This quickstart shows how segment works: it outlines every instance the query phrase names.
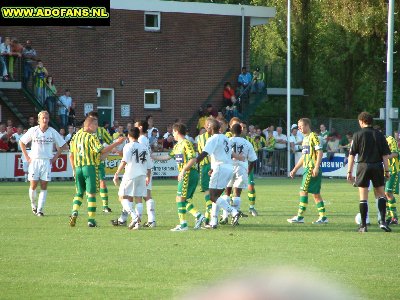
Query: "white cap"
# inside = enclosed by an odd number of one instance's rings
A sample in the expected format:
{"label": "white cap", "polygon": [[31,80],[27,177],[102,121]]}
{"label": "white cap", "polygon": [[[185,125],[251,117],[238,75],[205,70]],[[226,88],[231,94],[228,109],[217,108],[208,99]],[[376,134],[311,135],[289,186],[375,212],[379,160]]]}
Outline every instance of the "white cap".
{"label": "white cap", "polygon": [[298,128],[297,124],[292,124],[291,126],[291,130],[295,129],[293,128]]}

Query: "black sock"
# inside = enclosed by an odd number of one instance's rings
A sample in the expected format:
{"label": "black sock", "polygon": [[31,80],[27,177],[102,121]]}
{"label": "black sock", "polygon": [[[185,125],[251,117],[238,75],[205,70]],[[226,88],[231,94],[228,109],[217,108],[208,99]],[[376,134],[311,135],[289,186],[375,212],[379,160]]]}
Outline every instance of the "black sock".
{"label": "black sock", "polygon": [[359,209],[360,209],[361,219],[361,227],[365,227],[367,226],[366,221],[367,216],[368,212],[368,204],[367,200],[360,200]]}
{"label": "black sock", "polygon": [[386,198],[382,197],[381,196],[378,200],[378,209],[380,214],[381,220],[381,224],[385,224],[386,220],[386,206],[387,202]]}

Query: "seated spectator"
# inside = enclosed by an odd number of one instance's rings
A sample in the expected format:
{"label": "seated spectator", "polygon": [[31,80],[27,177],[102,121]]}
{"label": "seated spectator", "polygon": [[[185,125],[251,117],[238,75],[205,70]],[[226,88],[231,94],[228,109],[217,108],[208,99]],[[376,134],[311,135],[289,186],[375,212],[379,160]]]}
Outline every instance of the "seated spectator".
{"label": "seated spectator", "polygon": [[[13,136],[16,140],[16,141],[18,144],[21,137],[22,137],[24,133],[23,132],[23,126],[21,125],[20,124],[17,128],[16,134],[15,132],[13,135]],[[21,151],[20,147],[19,149],[18,147],[18,151]],[[19,143],[18,146],[19,148]]]}
{"label": "seated spectator", "polygon": [[45,99],[45,88],[46,84],[45,83],[45,79],[48,75],[48,71],[47,70],[44,66],[42,61],[38,60],[34,73],[35,85],[34,83],[35,90],[35,94],[40,104],[44,105]]}
{"label": "seated spectator", "polygon": [[35,63],[36,59],[36,52],[32,47],[31,41],[27,40],[22,54],[24,61],[24,85],[28,85],[27,84],[34,70],[33,65]]}
{"label": "seated spectator", "polygon": [[148,128],[149,128],[147,132],[147,135],[149,140],[153,133],[153,130],[156,129],[157,136],[155,137],[157,138],[159,137],[159,133],[157,128],[155,127],[154,126],[154,119],[152,115],[148,115],[147,117],[146,115],[146,120],[148,124]]}
{"label": "seated spectator", "polygon": [[250,92],[247,88],[251,85],[252,79],[252,75],[248,72],[247,71],[246,67],[242,67],[242,70],[238,77],[238,84],[241,96],[243,93],[244,95],[245,89],[246,91],[245,95],[247,95],[247,97],[249,92]]}
{"label": "seated spectator", "polygon": [[15,137],[13,136],[9,139],[8,144],[8,152],[15,152],[19,151],[18,147],[19,147]]}
{"label": "seated spectator", "polygon": [[218,116],[218,111],[214,109],[212,104],[210,103],[208,104],[207,105],[205,114],[207,117],[211,116],[215,118]]}
{"label": "seated spectator", "polygon": [[158,134],[158,129],[154,128],[151,133],[151,136],[149,138],[149,145],[151,146],[156,143],[157,143],[159,132]]}
{"label": "seated spectator", "polygon": [[68,127],[68,134],[64,137],[66,138],[64,138],[67,143],[70,141],[75,132],[75,130],[74,126],[70,125]]}
{"label": "seated spectator", "polygon": [[276,143],[275,144],[275,149],[279,150],[283,150],[287,148],[287,137],[286,135],[282,133],[282,127],[277,127],[275,139]]}
{"label": "seated spectator", "polygon": [[330,134],[328,139],[327,146],[327,157],[330,162],[334,157],[334,154],[339,152],[339,140],[335,134]]}
{"label": "seated spectator", "polygon": [[31,115],[28,119],[28,128],[30,128],[36,126],[37,124],[34,117],[32,116]]}
{"label": "seated spectator", "polygon": [[113,122],[113,126],[111,127],[109,132],[111,136],[117,131],[119,124],[119,122],[115,120]]}
{"label": "seated spectator", "polygon": [[347,161],[349,154],[349,150],[350,150],[353,138],[353,133],[351,132],[347,132],[345,136],[340,140],[339,145],[339,149],[342,150],[340,151],[345,153],[345,163],[346,165]]}
{"label": "seated spectator", "polygon": [[4,123],[0,123],[0,139],[3,135],[7,135],[6,125]]}
{"label": "seated spectator", "polygon": [[163,144],[163,151],[168,152],[173,149],[174,145],[174,140],[173,135],[171,135],[166,138],[168,139],[164,139]]}
{"label": "seated spectator", "polygon": [[76,102],[74,101],[72,101],[69,109],[68,116],[68,125],[76,126]]}
{"label": "seated spectator", "polygon": [[13,125],[13,121],[10,119],[8,119],[7,122],[7,127],[10,127],[12,129],[13,133],[16,133],[17,131],[17,127],[16,129]]}
{"label": "seated spectator", "polygon": [[233,90],[230,82],[226,82],[224,85],[223,95],[224,105],[225,106],[231,107],[231,106],[235,105],[235,104],[237,100],[235,95],[235,91]]}
{"label": "seated spectator", "polygon": [[164,138],[160,136],[159,138],[158,136],[157,142],[153,144],[152,149],[153,152],[159,152],[163,151],[163,144]]}
{"label": "seated spectator", "polygon": [[166,129],[166,133],[163,135],[163,139],[165,139],[170,135],[172,134],[172,125],[168,125]]}
{"label": "seated spectator", "polygon": [[8,142],[9,140],[7,134],[5,134],[1,136],[0,141],[0,152],[7,152],[9,149]]}
{"label": "seated spectator", "polygon": [[257,67],[255,71],[253,73],[253,81],[251,89],[252,94],[253,93],[262,93],[264,89],[265,85],[265,77],[264,72],[261,71],[259,67]]}
{"label": "seated spectator", "polygon": [[2,72],[3,80],[3,81],[7,81],[9,80],[8,69],[8,62],[11,51],[11,40],[9,37],[5,37],[4,42],[0,44],[0,64]]}
{"label": "seated spectator", "polygon": [[124,127],[125,126],[119,125],[117,130],[113,135],[112,137],[114,141],[115,140],[119,137],[124,135]]}
{"label": "seated spectator", "polygon": [[46,87],[45,88],[45,104],[51,116],[54,113],[56,105],[57,99],[57,90],[55,85],[54,84],[53,76],[50,75],[45,78]]}
{"label": "seated spectator", "polygon": [[12,126],[8,126],[10,127],[6,127],[6,133],[9,140],[15,132],[14,131]]}
{"label": "seated spectator", "polygon": [[132,127],[132,123],[130,122],[128,122],[126,126],[126,130],[125,128],[124,131],[123,131],[125,135],[129,133],[128,132],[134,127]]}
{"label": "seated spectator", "polygon": [[[189,129],[187,129],[186,132],[185,139],[186,139],[192,143],[193,144],[195,144],[195,139],[194,141],[193,137],[191,137]],[[195,150],[197,148],[196,146]]]}
{"label": "seated spectator", "polygon": [[9,64],[9,68],[8,72],[11,80],[15,80],[14,75],[14,64],[17,60],[18,59],[22,57],[23,50],[23,46],[18,42],[17,38],[13,37],[11,41],[10,49]]}

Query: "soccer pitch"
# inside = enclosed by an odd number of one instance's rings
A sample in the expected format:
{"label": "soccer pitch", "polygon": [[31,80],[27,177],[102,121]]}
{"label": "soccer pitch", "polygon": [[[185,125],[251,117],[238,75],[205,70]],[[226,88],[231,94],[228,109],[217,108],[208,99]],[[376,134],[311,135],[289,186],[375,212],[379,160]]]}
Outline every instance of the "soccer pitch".
{"label": "soccer pitch", "polygon": [[[28,198],[28,183],[0,183],[0,209],[1,213],[0,248],[0,299],[39,298],[51,298],[55,299],[75,297],[85,299],[119,298],[132,299],[169,299],[178,297],[194,287],[203,286],[242,270],[261,270],[275,266],[292,266],[297,269],[321,272],[321,281],[333,279],[360,293],[362,299],[397,299],[400,291],[398,286],[399,254],[399,228],[394,226],[392,233],[384,233],[376,225],[376,204],[370,206],[371,225],[367,234],[357,233],[354,217],[358,210],[358,191],[344,180],[323,179],[322,195],[326,202],[327,213],[330,223],[326,225],[311,225],[317,218],[317,211],[312,199],[305,214],[305,224],[289,224],[286,220],[297,212],[299,179],[272,178],[268,179],[256,179],[257,206],[260,216],[241,219],[239,227],[219,226],[218,230],[192,230],[185,232],[169,232],[178,222],[175,202],[176,180],[154,180],[153,195],[156,202],[157,228],[130,231],[125,227],[112,227],[110,220],[119,216],[120,206],[117,200],[117,190],[109,180],[110,207],[114,210],[110,215],[101,212],[101,202],[98,197],[97,228],[87,228],[86,202],[82,205],[76,227],[69,227],[68,220],[75,189],[72,182],[50,182],[44,218],[32,215]],[[194,200],[196,207],[204,210],[203,194],[197,191]],[[242,211],[248,211],[247,194],[242,201]],[[193,218],[188,216],[190,228],[194,223]]]}

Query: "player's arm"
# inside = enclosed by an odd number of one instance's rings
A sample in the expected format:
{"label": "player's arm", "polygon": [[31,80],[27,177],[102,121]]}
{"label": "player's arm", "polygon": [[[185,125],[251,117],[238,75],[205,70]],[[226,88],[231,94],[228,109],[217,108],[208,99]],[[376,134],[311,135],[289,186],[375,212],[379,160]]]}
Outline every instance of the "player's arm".
{"label": "player's arm", "polygon": [[192,166],[196,164],[196,158],[193,158],[189,160],[183,167],[181,171],[178,176],[178,181],[181,181],[183,178],[186,172],[190,170]]}
{"label": "player's arm", "polygon": [[293,176],[295,176],[297,172],[303,164],[304,160],[304,156],[302,155],[299,160],[296,164],[292,171],[290,173],[290,177],[293,178],[295,177]]}
{"label": "player's arm", "polygon": [[69,159],[71,166],[74,179],[75,177],[75,172],[74,157],[74,153],[72,152],[71,151],[69,155]]}
{"label": "player's arm", "polygon": [[312,176],[314,177],[318,176],[319,172],[319,170],[322,160],[323,155],[323,151],[324,150],[321,149],[317,150],[317,158],[315,166],[313,170]]}
{"label": "player's arm", "polygon": [[208,156],[208,153],[205,151],[202,152],[198,155],[196,159],[196,163],[200,163],[202,160]]}
{"label": "player's arm", "polygon": [[124,141],[125,143],[126,137],[122,136],[120,137],[113,143],[103,148],[100,153],[102,154],[102,155],[107,153],[111,151],[111,150],[117,146],[122,144]]}
{"label": "player's arm", "polygon": [[354,155],[350,153],[348,157],[348,165],[347,180],[351,182],[353,181],[353,178],[354,180],[352,173],[353,175],[354,160],[355,156]]}
{"label": "player's arm", "polygon": [[234,159],[241,161],[245,161],[245,157],[243,155],[239,154],[236,153],[232,151],[232,153],[231,157]]}
{"label": "player's arm", "polygon": [[26,148],[26,145],[20,140],[19,142],[21,150],[24,156],[26,161],[29,163],[31,162],[31,158],[30,158]]}
{"label": "player's arm", "polygon": [[389,166],[388,161],[389,155],[383,155],[382,157],[384,168],[384,170],[385,174],[384,174],[386,178],[390,178]]}
{"label": "player's arm", "polygon": [[114,175],[113,181],[116,186],[120,185],[119,184],[119,173],[125,168],[126,164],[126,162],[125,161],[121,161],[121,162],[118,167],[116,173]]}

